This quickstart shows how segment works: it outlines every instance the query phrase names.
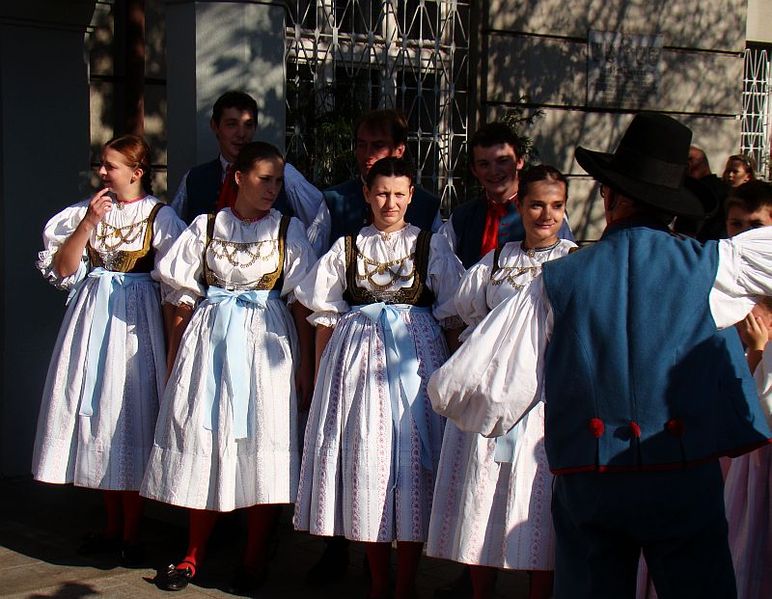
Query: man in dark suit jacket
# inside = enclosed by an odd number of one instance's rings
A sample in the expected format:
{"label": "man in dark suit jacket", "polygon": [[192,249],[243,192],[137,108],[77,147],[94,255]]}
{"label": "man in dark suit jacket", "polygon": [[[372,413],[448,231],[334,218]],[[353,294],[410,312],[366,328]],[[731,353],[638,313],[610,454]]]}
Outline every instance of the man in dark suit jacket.
{"label": "man in dark suit jacket", "polygon": [[[441,230],[466,268],[478,262],[486,253],[507,242],[523,240],[525,234],[516,205],[519,175],[524,163],[524,153],[521,141],[505,123],[494,122],[482,126],[469,141],[470,169],[483,188],[485,194],[479,199],[466,202],[457,207]],[[567,221],[565,219],[558,236],[567,239],[574,239]]]}
{"label": "man in dark suit jacket", "polygon": [[[228,170],[243,146],[252,141],[256,130],[258,114],[256,101],[246,93],[239,91],[228,91],[218,98],[213,107],[210,127],[218,142],[219,156],[213,160],[193,167],[185,174],[171,203],[172,207],[185,222],[190,223],[196,216],[215,211],[219,194]],[[316,213],[321,202],[321,193],[303,178],[301,174],[290,165],[285,164],[285,183],[273,206],[284,214],[298,216],[307,226]]]}
{"label": "man in dark suit jacket", "polygon": [[[355,126],[355,154],[359,176],[323,191],[324,200],[309,230],[309,239],[319,255],[326,252],[335,240],[344,235],[355,235],[362,227],[370,222],[370,213],[363,194],[364,179],[374,163],[387,156],[402,157],[405,153],[408,129],[405,117],[393,110],[380,110],[370,112],[360,117]],[[416,185],[412,201],[407,210],[405,220],[419,228],[436,231],[441,223],[439,216],[439,199]]]}

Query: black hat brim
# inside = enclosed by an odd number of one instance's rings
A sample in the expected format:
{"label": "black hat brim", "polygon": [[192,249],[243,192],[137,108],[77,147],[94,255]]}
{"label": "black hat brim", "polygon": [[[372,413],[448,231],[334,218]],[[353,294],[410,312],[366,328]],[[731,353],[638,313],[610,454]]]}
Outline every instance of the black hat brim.
{"label": "black hat brim", "polygon": [[577,147],[575,155],[577,162],[583,169],[597,180],[633,199],[671,215],[698,218],[702,218],[705,214],[702,204],[696,195],[686,188],[683,183],[677,188],[668,187],[638,180],[630,177],[617,171],[613,165],[614,154],[593,151],[582,147]]}

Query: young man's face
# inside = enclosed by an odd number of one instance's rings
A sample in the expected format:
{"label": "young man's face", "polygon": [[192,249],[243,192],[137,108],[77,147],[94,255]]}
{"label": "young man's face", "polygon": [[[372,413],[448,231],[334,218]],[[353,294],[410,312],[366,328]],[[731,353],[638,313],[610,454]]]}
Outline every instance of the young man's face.
{"label": "young man's face", "polygon": [[395,144],[390,134],[385,131],[376,131],[361,124],[356,134],[356,140],[355,155],[359,172],[361,177],[365,178],[373,164],[382,158],[391,156],[399,158],[403,156],[405,149],[405,144]]}
{"label": "young man's face", "polygon": [[710,170],[707,163],[704,151],[691,145],[688,156],[688,175],[698,179],[710,175]]}
{"label": "young man's face", "polygon": [[523,168],[524,162],[523,158],[517,156],[515,149],[509,144],[503,143],[487,147],[479,146],[474,146],[472,150],[472,159],[471,171],[483,187],[489,199],[493,201],[503,201],[513,196],[517,190],[518,182],[518,172]]}
{"label": "young man's face", "polygon": [[224,109],[219,122],[210,121],[210,126],[217,140],[221,154],[229,162],[233,162],[244,145],[252,141],[256,128],[256,119],[252,111],[231,107]]}
{"label": "young man's face", "polygon": [[727,234],[731,237],[748,230],[772,225],[772,212],[769,206],[764,206],[753,212],[748,212],[739,206],[733,205],[728,209],[726,221]]}

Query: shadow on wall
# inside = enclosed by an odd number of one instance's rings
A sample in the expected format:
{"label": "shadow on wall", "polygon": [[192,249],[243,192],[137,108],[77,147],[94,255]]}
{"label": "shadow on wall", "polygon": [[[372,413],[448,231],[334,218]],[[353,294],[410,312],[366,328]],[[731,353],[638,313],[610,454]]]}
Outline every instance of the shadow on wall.
{"label": "shadow on wall", "polygon": [[[577,145],[612,152],[636,110],[655,110],[668,112],[694,130],[700,144],[726,149],[727,155],[733,152],[739,140],[739,124],[734,118],[742,109],[741,98],[745,18],[745,5],[738,0],[732,0],[729,9],[722,3],[706,3],[689,0],[646,2],[618,1],[605,3],[589,0],[573,4],[570,11],[557,9],[558,1],[528,0],[516,12],[509,9],[505,1],[491,2],[488,25],[495,31],[538,32],[539,36],[525,34],[505,35],[490,33],[487,66],[487,119],[496,118],[525,95],[529,110],[543,109],[544,117],[536,120],[522,132],[532,137],[540,159],[572,175],[572,224],[579,239],[603,229],[603,218],[597,188],[573,159]],[[592,30],[662,36],[662,50],[659,58],[656,85],[638,101],[627,102],[619,106],[591,105],[588,96],[588,31]]]}
{"label": "shadow on wall", "polygon": [[[209,3],[202,18],[207,27],[205,33],[197,38],[198,48],[190,48],[199,58],[182,65],[171,65],[177,69],[196,69],[203,74],[199,90],[189,90],[203,100],[200,110],[190,124],[191,129],[201,131],[198,141],[216,152],[215,143],[208,130],[211,106],[217,97],[229,89],[242,89],[255,96],[259,107],[258,137],[282,146],[284,133],[284,114],[277,111],[284,106],[283,90],[285,85],[283,46],[276,43],[275,35],[262,35],[266,31],[277,31],[276,23],[259,6],[246,5],[235,10],[233,4]],[[93,171],[99,160],[102,145],[120,130],[120,102],[125,89],[122,47],[124,35],[121,17],[115,4],[103,3],[97,6],[86,41],[86,48],[90,72],[91,104],[91,171],[80,174],[83,198],[99,188],[99,179]],[[145,29],[144,136],[152,149],[152,160],[155,170],[154,193],[163,199],[169,200],[178,186],[180,173],[174,173],[167,183],[166,171],[168,162],[167,43],[167,2],[145,2]],[[185,161],[183,172],[199,160]]]}
{"label": "shadow on wall", "polygon": [[[280,60],[276,61],[277,51],[275,36],[260,35],[260,32],[275,30],[276,24],[271,20],[272,12],[245,8],[248,13],[234,12],[228,5],[208,7],[206,11],[206,20],[228,26],[211,27],[207,35],[199,38],[200,46],[197,55],[215,57],[206,64],[196,66],[205,70],[204,76],[200,78],[201,86],[200,97],[215,99],[225,91],[236,88],[241,88],[256,97],[259,112],[257,137],[276,144],[278,134],[283,138],[284,117],[269,109],[274,106],[284,106],[283,91],[285,87],[285,71],[282,45]],[[202,108],[199,118],[208,120],[211,114],[211,105]]]}

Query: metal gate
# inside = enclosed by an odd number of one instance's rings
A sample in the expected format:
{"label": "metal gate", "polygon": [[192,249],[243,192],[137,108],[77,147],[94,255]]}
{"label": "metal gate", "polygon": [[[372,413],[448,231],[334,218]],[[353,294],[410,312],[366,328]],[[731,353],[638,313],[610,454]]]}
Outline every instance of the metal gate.
{"label": "metal gate", "polygon": [[768,180],[770,179],[770,108],[770,95],[772,91],[770,65],[770,58],[772,58],[772,49],[768,47],[749,46],[745,52],[743,87],[743,109],[741,131],[741,151],[755,159],[759,176]]}
{"label": "metal gate", "polygon": [[408,151],[416,166],[418,183],[440,196],[446,212],[462,198],[466,168],[465,149],[468,115],[470,13],[471,1],[453,0],[294,0],[288,3],[286,38],[287,98],[287,149],[289,158],[321,187],[340,182],[353,174],[352,123],[361,113],[378,108],[395,108],[407,117],[410,129]]}

